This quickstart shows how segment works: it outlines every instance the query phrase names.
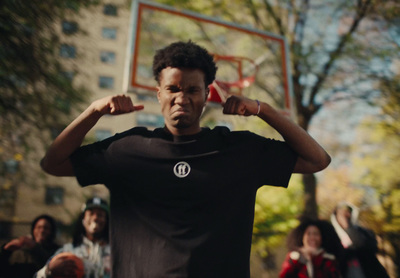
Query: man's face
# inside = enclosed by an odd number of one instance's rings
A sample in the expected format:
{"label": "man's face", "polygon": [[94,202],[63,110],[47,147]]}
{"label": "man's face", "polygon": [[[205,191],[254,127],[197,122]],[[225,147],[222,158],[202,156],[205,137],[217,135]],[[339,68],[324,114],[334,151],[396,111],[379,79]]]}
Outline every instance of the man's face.
{"label": "man's face", "polygon": [[184,68],[183,69],[167,67],[161,71],[160,78],[160,85],[157,87],[158,91],[157,96],[161,106],[161,111],[164,117],[166,126],[171,133],[175,135],[187,135],[194,134],[200,131],[200,119],[208,94],[208,88],[206,88],[204,80],[204,74],[201,70]]}
{"label": "man's face", "polygon": [[348,208],[342,207],[344,208],[338,208],[336,212],[336,217],[338,222],[342,227],[346,229],[347,228],[351,222],[351,212]]}
{"label": "man's face", "polygon": [[92,239],[96,235],[102,233],[106,223],[107,215],[107,214],[103,209],[99,208],[90,208],[92,209],[87,209],[84,214],[83,223],[83,225],[86,231],[86,236],[90,239]]}
{"label": "man's face", "polygon": [[33,234],[34,239],[37,243],[41,243],[41,244],[48,240],[50,235],[51,235],[51,226],[49,222],[45,219],[41,219],[37,221],[35,227],[34,225]]}

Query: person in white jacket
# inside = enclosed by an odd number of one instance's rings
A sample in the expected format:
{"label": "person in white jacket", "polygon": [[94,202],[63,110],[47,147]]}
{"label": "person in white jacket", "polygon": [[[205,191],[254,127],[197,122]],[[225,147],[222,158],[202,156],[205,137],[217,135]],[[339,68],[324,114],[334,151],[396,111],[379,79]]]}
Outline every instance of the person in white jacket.
{"label": "person in white jacket", "polygon": [[84,278],[106,278],[110,277],[110,255],[109,234],[108,230],[109,222],[109,207],[105,200],[96,197],[88,200],[84,206],[83,210],[77,221],[75,232],[73,238],[73,242],[65,244],[59,249],[55,253],[43,268],[36,273],[36,278],[63,277],[67,277],[76,271],[76,267],[75,262],[64,258],[55,258],[56,255],[65,252],[69,252],[82,259],[84,267]]}
{"label": "person in white jacket", "polygon": [[358,223],[359,210],[357,207],[350,203],[343,201],[338,204],[331,216],[331,222],[334,227],[336,232],[340,239],[345,251],[344,254],[344,259],[346,263],[345,269],[343,270],[344,278],[390,278],[386,271],[377,258],[376,255],[378,251],[377,241],[374,233],[372,230],[362,227]]}

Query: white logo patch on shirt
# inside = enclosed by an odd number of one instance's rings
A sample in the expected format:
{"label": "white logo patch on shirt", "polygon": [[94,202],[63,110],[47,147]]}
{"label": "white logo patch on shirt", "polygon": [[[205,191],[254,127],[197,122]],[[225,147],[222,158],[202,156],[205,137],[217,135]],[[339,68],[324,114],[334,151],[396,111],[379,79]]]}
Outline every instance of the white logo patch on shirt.
{"label": "white logo patch on shirt", "polygon": [[190,173],[191,169],[190,165],[186,162],[183,161],[179,162],[175,165],[173,170],[175,175],[180,178],[182,178],[186,177]]}

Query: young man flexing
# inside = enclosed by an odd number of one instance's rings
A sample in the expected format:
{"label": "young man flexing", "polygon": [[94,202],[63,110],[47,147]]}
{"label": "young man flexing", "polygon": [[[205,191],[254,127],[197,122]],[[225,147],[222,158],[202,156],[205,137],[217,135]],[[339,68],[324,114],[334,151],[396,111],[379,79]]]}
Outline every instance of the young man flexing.
{"label": "young man flexing", "polygon": [[102,116],[108,114],[115,115],[142,110],[143,106],[133,104],[130,98],[124,95],[106,97],[95,101],[56,138],[42,161],[42,167],[47,173],[59,176],[76,176],[81,186],[103,183],[110,191],[112,270],[113,278],[150,277],[249,277],[249,261],[256,190],[263,185],[287,186],[292,173],[314,173],[328,166],[330,158],[323,148],[301,128],[266,103],[239,96],[231,96],[223,105],[223,114],[248,116],[257,115],[281,134],[285,141],[271,140],[248,131],[230,131],[227,127],[206,128],[200,127],[200,118],[208,96],[208,85],[213,82],[217,69],[212,56],[203,48],[190,41],[174,43],[158,51],[154,57],[153,72],[158,84],[157,95],[165,121],[165,126],[151,131],[141,127],[136,127],[100,142],[81,147],[84,137]]}

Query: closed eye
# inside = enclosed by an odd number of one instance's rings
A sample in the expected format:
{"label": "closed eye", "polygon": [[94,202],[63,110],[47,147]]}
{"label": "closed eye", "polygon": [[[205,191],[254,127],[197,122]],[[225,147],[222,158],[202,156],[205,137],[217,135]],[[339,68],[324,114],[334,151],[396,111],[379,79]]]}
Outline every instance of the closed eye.
{"label": "closed eye", "polygon": [[167,86],[166,89],[167,90],[173,93],[180,92],[181,90],[182,89],[177,86]]}
{"label": "closed eye", "polygon": [[201,88],[197,86],[192,86],[194,87],[190,87],[185,91],[188,93],[192,94],[197,93],[201,91]]}

